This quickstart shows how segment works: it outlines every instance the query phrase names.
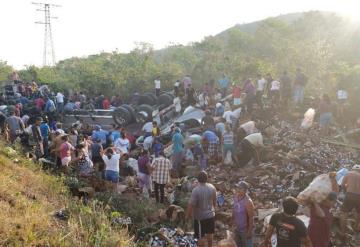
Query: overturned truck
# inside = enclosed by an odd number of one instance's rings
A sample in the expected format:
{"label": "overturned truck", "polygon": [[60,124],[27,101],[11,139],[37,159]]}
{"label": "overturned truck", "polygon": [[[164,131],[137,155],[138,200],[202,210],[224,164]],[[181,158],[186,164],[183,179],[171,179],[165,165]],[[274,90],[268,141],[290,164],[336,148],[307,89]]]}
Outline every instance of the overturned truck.
{"label": "overturned truck", "polygon": [[107,110],[101,109],[87,110],[81,109],[66,113],[63,120],[65,127],[69,127],[74,123],[78,121],[91,125],[101,125],[103,129],[111,129],[113,125],[118,126],[123,126],[123,127],[135,124],[142,124],[149,121],[155,120],[160,123],[169,118],[173,113],[173,103],[174,95],[170,92],[163,93],[158,97],[154,94],[149,92],[139,96],[138,101],[131,104],[124,104],[119,107]]}

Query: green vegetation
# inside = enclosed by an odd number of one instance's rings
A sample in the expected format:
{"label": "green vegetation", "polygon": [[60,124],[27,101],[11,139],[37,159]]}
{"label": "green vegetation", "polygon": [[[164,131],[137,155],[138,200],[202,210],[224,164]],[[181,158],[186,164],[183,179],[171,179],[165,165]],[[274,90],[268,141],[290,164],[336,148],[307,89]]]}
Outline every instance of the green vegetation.
{"label": "green vegetation", "polygon": [[[0,148],[3,150],[0,154],[0,229],[0,246],[132,246],[134,245],[126,230],[117,226],[111,225],[111,218],[106,210],[101,204],[96,201],[92,201],[85,205],[80,201],[75,198],[70,196],[62,178],[48,174],[41,170],[39,165],[33,163],[16,154],[9,148],[4,148],[4,144],[0,144]],[[65,208],[69,219],[64,220],[54,217],[55,212]]]}
{"label": "green vegetation", "polygon": [[[218,79],[224,72],[230,76],[233,81],[242,81],[247,77],[253,77],[258,73],[271,73],[275,79],[286,69],[293,76],[297,67],[301,67],[309,79],[308,89],[316,95],[326,91],[334,95],[338,83],[343,83],[355,95],[360,92],[360,88],[358,79],[360,74],[360,24],[351,23],[331,13],[323,12],[308,12],[291,14],[243,25],[237,25],[215,36],[206,37],[203,41],[193,43],[187,46],[179,45],[173,45],[161,50],[154,50],[150,44],[139,43],[136,49],[126,54],[116,52],[93,55],[83,58],[72,58],[61,61],[54,67],[41,67],[29,66],[24,70],[20,71],[20,76],[25,80],[35,79],[40,82],[52,84],[53,89],[59,88],[84,91],[90,94],[99,93],[113,95],[115,91],[125,97],[137,90],[146,91],[153,88],[153,79],[160,75],[163,88],[171,88],[175,80],[180,79],[186,74],[190,74],[196,87],[212,79]],[[1,62],[0,67],[0,81],[4,79],[9,70],[9,66]],[[355,106],[360,102],[359,97],[351,97]]]}

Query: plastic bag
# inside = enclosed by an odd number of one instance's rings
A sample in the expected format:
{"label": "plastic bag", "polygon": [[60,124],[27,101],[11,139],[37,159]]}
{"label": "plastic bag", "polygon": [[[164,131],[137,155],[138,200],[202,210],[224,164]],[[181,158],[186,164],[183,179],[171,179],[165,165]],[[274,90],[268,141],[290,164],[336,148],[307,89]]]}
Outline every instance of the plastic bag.
{"label": "plastic bag", "polygon": [[227,151],[224,161],[225,166],[226,165],[230,165],[233,164],[232,157],[232,153],[229,151]]}
{"label": "plastic bag", "polygon": [[304,119],[302,120],[301,127],[303,129],[307,129],[311,127],[312,126],[315,114],[315,110],[313,108],[309,108],[305,113],[304,115]]}
{"label": "plastic bag", "polygon": [[310,199],[318,203],[322,202],[323,200],[327,198],[328,194],[332,191],[332,186],[330,178],[328,174],[323,174],[318,176],[310,183],[308,187],[297,196],[297,199],[301,201],[306,201]]}
{"label": "plastic bag", "polygon": [[226,232],[227,238],[222,240],[218,242],[217,246],[220,247],[235,247],[237,246],[235,241],[233,240],[231,232],[227,230]]}
{"label": "plastic bag", "polygon": [[187,149],[185,155],[185,160],[190,161],[194,161],[194,156],[191,150],[189,149]]}
{"label": "plastic bag", "polygon": [[127,165],[132,168],[136,175],[137,174],[139,173],[138,165],[138,161],[137,160],[133,158],[129,158],[128,162],[127,160]]}
{"label": "plastic bag", "polygon": [[339,170],[336,175],[336,179],[339,186],[340,184],[341,186],[343,179],[348,172],[348,169],[344,168],[343,168]]}

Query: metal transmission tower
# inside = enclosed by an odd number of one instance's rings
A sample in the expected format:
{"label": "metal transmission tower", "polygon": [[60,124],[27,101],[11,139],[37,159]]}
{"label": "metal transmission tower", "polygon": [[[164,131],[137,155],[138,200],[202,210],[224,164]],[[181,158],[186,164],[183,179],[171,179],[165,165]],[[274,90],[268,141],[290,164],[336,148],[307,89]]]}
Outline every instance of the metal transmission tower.
{"label": "metal transmission tower", "polygon": [[40,8],[36,10],[39,11],[43,11],[45,15],[44,16],[44,21],[39,21],[34,23],[39,24],[41,24],[45,26],[44,35],[44,41],[43,62],[43,66],[51,66],[55,65],[56,60],[55,57],[54,45],[53,41],[51,25],[51,19],[57,19],[57,17],[54,17],[50,15],[50,7],[60,7],[62,6],[53,4],[45,3],[32,3],[32,4],[40,6]]}

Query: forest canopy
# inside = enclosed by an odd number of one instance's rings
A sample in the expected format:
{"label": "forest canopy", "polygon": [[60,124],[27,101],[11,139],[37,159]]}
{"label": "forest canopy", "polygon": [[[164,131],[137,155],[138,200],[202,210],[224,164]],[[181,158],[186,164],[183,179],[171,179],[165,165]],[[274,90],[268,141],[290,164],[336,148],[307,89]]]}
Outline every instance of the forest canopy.
{"label": "forest canopy", "polygon": [[[96,54],[81,58],[75,57],[60,61],[53,67],[44,67],[28,66],[23,70],[19,71],[21,78],[26,81],[35,80],[41,83],[51,84],[53,88],[79,90],[90,93],[101,93],[112,96],[115,92],[123,96],[129,95],[135,91],[145,91],[153,88],[153,80],[159,75],[164,88],[171,88],[175,80],[180,79],[187,74],[191,75],[196,88],[211,79],[217,79],[225,72],[233,81],[242,82],[246,77],[254,78],[257,73],[271,73],[275,79],[286,69],[292,76],[297,67],[301,67],[309,79],[309,88],[314,92],[334,91],[338,84],[342,83],[353,92],[359,92],[360,64],[360,25],[348,21],[332,13],[314,11],[305,13],[290,14],[244,25],[237,25],[215,36],[206,37],[200,42],[196,42],[189,45],[171,45],[161,50],[154,50],[151,44],[145,43],[139,43],[134,50],[126,54],[117,52]],[[6,81],[13,68],[4,62],[0,62],[0,81]]]}

